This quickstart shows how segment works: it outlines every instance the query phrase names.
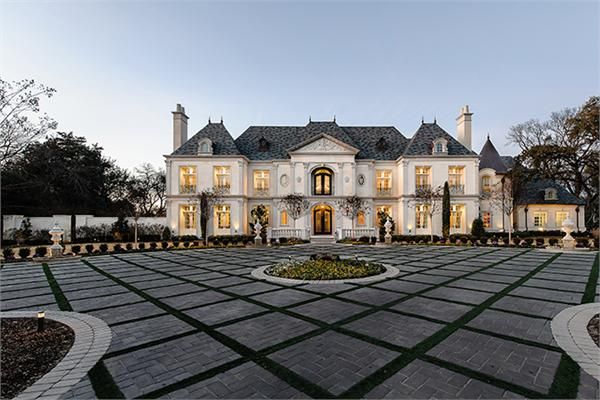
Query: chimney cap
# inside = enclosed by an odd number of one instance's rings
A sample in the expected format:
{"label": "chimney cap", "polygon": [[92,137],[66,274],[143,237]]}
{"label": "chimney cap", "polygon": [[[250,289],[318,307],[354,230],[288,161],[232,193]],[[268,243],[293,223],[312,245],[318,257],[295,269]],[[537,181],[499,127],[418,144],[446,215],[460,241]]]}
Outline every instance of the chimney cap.
{"label": "chimney cap", "polygon": [[179,102],[178,104],[177,102],[175,111],[171,112],[174,114],[182,114],[187,117],[186,112],[185,114],[185,109]]}
{"label": "chimney cap", "polygon": [[461,114],[472,114],[469,109],[469,105],[463,105],[465,106],[461,107],[461,111],[460,109]]}

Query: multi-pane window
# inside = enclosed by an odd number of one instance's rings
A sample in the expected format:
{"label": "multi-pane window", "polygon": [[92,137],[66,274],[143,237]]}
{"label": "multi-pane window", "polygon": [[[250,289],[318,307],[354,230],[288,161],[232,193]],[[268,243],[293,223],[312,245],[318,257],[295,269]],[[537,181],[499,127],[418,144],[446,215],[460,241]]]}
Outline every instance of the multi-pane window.
{"label": "multi-pane window", "polygon": [[392,170],[376,170],[376,186],[378,194],[391,194],[392,184]]}
{"label": "multi-pane window", "polygon": [[416,167],[415,174],[416,172],[416,188],[419,189],[426,189],[430,187],[430,183],[431,167],[425,166],[418,166],[420,167]]}
{"label": "multi-pane window", "polygon": [[416,228],[419,229],[423,229],[427,228],[428,224],[428,206],[423,204],[420,204],[415,207],[415,214]]}
{"label": "multi-pane window", "polygon": [[448,182],[451,193],[456,194],[460,194],[464,193],[464,166],[450,166],[448,169]]}
{"label": "multi-pane window", "polygon": [[482,215],[482,219],[484,228],[491,228],[492,226],[492,216],[490,212],[483,212]]}
{"label": "multi-pane window", "polygon": [[180,182],[180,188],[179,193],[196,193],[196,181],[197,183],[196,167],[192,166],[183,166],[179,168]]}
{"label": "multi-pane window", "polygon": [[228,205],[219,205],[215,207],[216,211],[217,220],[218,228],[221,229],[229,229],[230,227],[230,206]]}
{"label": "multi-pane window", "polygon": [[364,212],[363,211],[359,211],[357,215],[357,225],[362,226],[366,225],[366,216]]}
{"label": "multi-pane window", "polygon": [[287,226],[288,224],[288,215],[287,211],[283,210],[282,210],[280,214],[280,225]]}
{"label": "multi-pane window", "polygon": [[534,212],[534,217],[533,215],[534,221],[534,226],[540,228],[544,228],[547,224],[547,213],[545,212]]}
{"label": "multi-pane window", "polygon": [[269,189],[269,171],[265,170],[258,170],[254,172],[254,189],[256,193],[260,194],[264,194],[268,193]]}
{"label": "multi-pane window", "polygon": [[569,218],[569,213],[564,211],[557,211],[556,214],[555,219],[556,217],[556,227],[562,227],[562,223],[567,219]]}
{"label": "multi-pane window", "polygon": [[438,154],[439,153],[443,152],[443,144],[439,142],[438,143],[437,142],[435,146],[435,150]]}
{"label": "multi-pane window", "polygon": [[464,209],[465,208],[461,205],[452,205],[451,207],[450,220],[450,228],[453,229],[461,229]]}
{"label": "multi-pane window", "polygon": [[320,168],[314,172],[313,177],[313,191],[314,195],[332,195],[332,172],[328,169],[324,168]]}
{"label": "multi-pane window", "polygon": [[386,214],[391,218],[392,216],[392,210],[391,206],[387,205],[383,205],[385,206],[379,206],[376,208],[377,212],[377,215],[379,215],[381,211],[382,212]]}
{"label": "multi-pane window", "polygon": [[195,205],[181,205],[181,212],[182,224],[184,229],[196,229],[196,224],[197,210]]}
{"label": "multi-pane window", "polygon": [[482,192],[485,193],[490,193],[491,191],[491,177],[486,175],[481,178],[481,184]]}
{"label": "multi-pane window", "polygon": [[215,166],[214,169],[215,186],[225,191],[229,191],[231,184],[231,171],[230,167],[226,166]]}

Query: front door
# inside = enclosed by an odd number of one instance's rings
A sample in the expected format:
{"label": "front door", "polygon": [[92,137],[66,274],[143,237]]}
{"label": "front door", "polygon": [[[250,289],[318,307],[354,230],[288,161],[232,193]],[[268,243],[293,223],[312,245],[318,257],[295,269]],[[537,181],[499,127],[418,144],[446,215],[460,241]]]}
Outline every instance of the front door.
{"label": "front door", "polygon": [[331,207],[325,205],[321,205],[316,207],[313,214],[314,235],[330,235],[332,232],[332,212]]}

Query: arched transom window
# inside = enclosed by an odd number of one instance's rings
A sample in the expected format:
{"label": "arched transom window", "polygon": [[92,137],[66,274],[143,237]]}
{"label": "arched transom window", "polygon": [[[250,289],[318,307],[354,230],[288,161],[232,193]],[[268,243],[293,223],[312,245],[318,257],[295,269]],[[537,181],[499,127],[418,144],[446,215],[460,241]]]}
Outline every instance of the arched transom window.
{"label": "arched transom window", "polygon": [[332,178],[333,174],[331,170],[327,168],[319,168],[313,172],[313,195],[332,195]]}

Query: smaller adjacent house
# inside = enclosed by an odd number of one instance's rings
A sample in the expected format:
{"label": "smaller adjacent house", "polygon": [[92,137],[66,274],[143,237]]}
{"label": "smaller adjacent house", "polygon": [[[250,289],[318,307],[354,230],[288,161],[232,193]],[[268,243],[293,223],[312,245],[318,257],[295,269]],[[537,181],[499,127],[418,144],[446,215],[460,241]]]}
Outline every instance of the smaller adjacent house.
{"label": "smaller adjacent house", "polygon": [[[524,184],[520,189],[515,201],[513,217],[515,230],[521,231],[536,230],[542,231],[549,230],[560,230],[565,219],[569,218],[575,222],[577,231],[585,229],[584,201],[570,193],[563,187],[552,180],[539,178],[531,180]],[[500,155],[488,136],[487,140],[481,150],[479,167],[480,185],[482,195],[489,194],[493,189],[495,185],[500,185],[502,178],[508,179],[508,174],[513,167],[514,161],[512,157]],[[487,200],[483,197],[480,204],[480,213],[486,230],[493,231],[507,231],[509,220]]]}

